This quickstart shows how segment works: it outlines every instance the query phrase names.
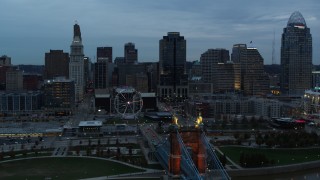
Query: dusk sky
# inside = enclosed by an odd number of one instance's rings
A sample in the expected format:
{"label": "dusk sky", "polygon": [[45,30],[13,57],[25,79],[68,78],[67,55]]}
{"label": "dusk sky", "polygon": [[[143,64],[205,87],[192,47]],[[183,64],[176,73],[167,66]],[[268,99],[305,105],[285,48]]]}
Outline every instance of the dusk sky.
{"label": "dusk sky", "polygon": [[227,48],[231,54],[233,44],[244,43],[257,48],[263,57],[265,64],[272,64],[272,43],[275,31],[275,63],[280,64],[280,49],[281,35],[291,14],[295,11],[300,11],[306,21],[307,25],[311,30],[313,41],[313,64],[320,64],[320,0],[314,0],[203,0],[199,1],[191,0],[163,0],[159,1],[145,0],[40,0],[0,0],[0,55],[6,55],[12,57],[12,64],[35,64],[40,65],[44,64],[44,54],[52,49],[61,49],[69,53],[73,34],[73,26],[77,20],[81,30],[85,55],[91,58],[95,63],[96,48],[100,46],[113,46],[113,57],[123,56],[124,43],[133,42],[138,50],[138,61],[143,62],[154,62],[159,60],[159,40],[169,32],[179,32],[187,41],[187,61],[199,60],[201,54],[211,48]]}

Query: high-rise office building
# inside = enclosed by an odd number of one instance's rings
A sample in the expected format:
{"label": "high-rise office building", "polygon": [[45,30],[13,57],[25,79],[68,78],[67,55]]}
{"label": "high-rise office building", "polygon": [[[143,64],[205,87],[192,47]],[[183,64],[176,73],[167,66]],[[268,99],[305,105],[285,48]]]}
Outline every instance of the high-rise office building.
{"label": "high-rise office building", "polygon": [[200,59],[201,67],[202,81],[205,83],[211,83],[214,92],[221,92],[239,90],[240,88],[240,84],[239,63],[235,63],[231,61],[230,60],[229,50],[218,48],[216,49],[209,49],[204,53],[201,55]]}
{"label": "high-rise office building", "polygon": [[217,76],[218,63],[224,63],[229,61],[230,60],[229,51],[225,49],[208,49],[207,51],[202,54],[201,55],[200,59],[202,75],[202,80],[205,82],[216,84],[215,81],[217,80],[216,76]]}
{"label": "high-rise office building", "polygon": [[62,52],[64,51],[62,50],[50,50],[50,52],[45,53],[45,63],[44,78],[47,79],[54,79],[55,77],[59,77],[64,76],[62,77],[68,78],[69,76],[69,53]]}
{"label": "high-rise office building", "polygon": [[75,96],[75,89],[74,82],[71,80],[66,79],[63,77],[57,77],[56,79],[50,80],[45,81],[44,86],[44,103],[46,107],[51,108],[65,108],[69,109],[73,107],[74,107],[75,99],[74,94]]}
{"label": "high-rise office building", "polygon": [[213,84],[213,90],[216,92],[231,92],[236,90],[240,90],[240,67],[239,63],[234,63],[231,61],[229,61],[225,63],[218,63],[217,70],[216,68],[215,84]]}
{"label": "high-rise office building", "polygon": [[108,67],[108,58],[99,58],[95,64],[94,65],[94,85],[95,89],[107,89],[105,88],[109,87]]}
{"label": "high-rise office building", "polygon": [[162,99],[167,97],[176,98],[182,98],[182,99],[187,97],[188,90],[187,81],[188,80],[185,68],[186,62],[186,41],[182,35],[181,37],[179,32],[168,32],[167,36],[163,36],[163,38],[159,42],[159,79],[158,94]]}
{"label": "high-rise office building", "polygon": [[113,59],[112,52],[112,47],[97,47],[97,62],[99,58],[108,58],[108,62],[112,63]]}
{"label": "high-rise office building", "polygon": [[93,80],[92,67],[91,59],[88,57],[84,57],[84,85],[87,89],[89,82],[91,82]]}
{"label": "high-rise office building", "polygon": [[74,34],[72,43],[70,47],[71,52],[70,53],[69,74],[69,78],[74,81],[75,85],[75,100],[78,101],[82,99],[84,94],[85,79],[84,74],[84,55],[82,41],[80,27],[77,23],[74,26]]}
{"label": "high-rise office building", "polygon": [[304,18],[303,17],[300,12],[296,11],[290,17],[286,26],[283,31],[281,42],[281,74],[280,85],[282,93],[290,95],[303,95],[304,91],[311,88],[312,82],[312,37],[310,33],[310,29],[308,28]]}
{"label": "high-rise office building", "polygon": [[269,93],[269,79],[267,74],[265,73],[263,65],[264,65],[264,60],[260,54],[257,48],[249,48],[244,44],[236,44],[233,46],[231,58],[233,62],[240,63],[240,72],[237,74],[240,74],[241,79],[240,80],[240,88],[243,93],[247,95],[264,95]]}
{"label": "high-rise office building", "polygon": [[135,44],[131,42],[127,43],[126,43],[124,47],[124,53],[125,63],[130,64],[136,63],[138,60],[138,51],[139,50],[135,49]]}

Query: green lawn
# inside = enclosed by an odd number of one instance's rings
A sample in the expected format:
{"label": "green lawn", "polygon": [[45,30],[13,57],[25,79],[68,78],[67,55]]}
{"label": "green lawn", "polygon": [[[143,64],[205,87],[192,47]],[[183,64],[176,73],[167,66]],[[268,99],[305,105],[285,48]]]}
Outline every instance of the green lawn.
{"label": "green lawn", "polygon": [[118,174],[139,172],[143,172],[144,170],[133,168],[122,164],[104,160],[85,158],[79,158],[65,157],[63,158],[44,158],[24,160],[17,161],[5,163],[0,163],[0,179],[12,180],[17,179],[23,179],[42,180],[46,177],[50,177],[53,179],[66,179],[70,180],[84,178],[113,175]]}
{"label": "green lawn", "polygon": [[258,148],[238,147],[230,146],[226,146],[224,147],[219,147],[219,149],[235,162],[239,164],[240,157],[240,153],[242,152],[247,153],[258,153],[265,154],[268,159],[271,160],[273,159],[275,161],[275,165],[285,165],[299,163],[320,160],[320,148],[300,149],[272,149]]}

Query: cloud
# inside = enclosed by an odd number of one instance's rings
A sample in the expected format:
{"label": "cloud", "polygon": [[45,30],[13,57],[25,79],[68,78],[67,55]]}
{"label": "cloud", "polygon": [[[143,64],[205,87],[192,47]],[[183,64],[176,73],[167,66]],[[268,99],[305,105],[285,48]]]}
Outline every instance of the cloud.
{"label": "cloud", "polygon": [[[236,43],[247,43],[253,40],[267,60],[271,59],[269,42],[273,40],[273,32],[276,32],[276,45],[279,49],[282,30],[285,26],[292,12],[299,10],[303,15],[312,32],[318,32],[320,28],[318,21],[320,5],[317,0],[300,1],[296,0],[272,0],[266,1],[244,0],[240,1],[230,0],[205,0],[201,1],[187,0],[165,0],[159,1],[141,0],[137,2],[130,0],[106,0],[70,0],[66,1],[60,0],[1,0],[0,20],[1,24],[0,33],[0,55],[4,53],[13,57],[13,63],[23,62],[26,57],[43,64],[43,58],[45,51],[54,48],[68,51],[72,39],[73,25],[76,19],[81,28],[86,54],[93,56],[97,46],[106,45],[113,46],[115,56],[122,56],[124,42],[134,41],[139,49],[139,59],[158,59],[158,41],[170,31],[178,31],[187,39],[188,59],[198,59],[203,52],[210,48],[215,48],[219,47],[231,49],[232,45]],[[320,36],[319,33],[313,33],[314,47],[317,47]],[[314,58],[319,60],[320,52],[314,50]],[[17,47],[25,49],[17,54]]]}

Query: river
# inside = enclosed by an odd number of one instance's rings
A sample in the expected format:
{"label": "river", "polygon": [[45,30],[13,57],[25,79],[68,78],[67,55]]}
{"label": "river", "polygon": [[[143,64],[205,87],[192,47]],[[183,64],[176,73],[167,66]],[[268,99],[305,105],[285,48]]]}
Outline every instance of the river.
{"label": "river", "polygon": [[307,170],[291,173],[281,174],[275,175],[265,176],[261,176],[243,177],[235,177],[231,179],[234,180],[318,180],[318,179],[320,180],[320,169],[318,168],[316,169]]}

